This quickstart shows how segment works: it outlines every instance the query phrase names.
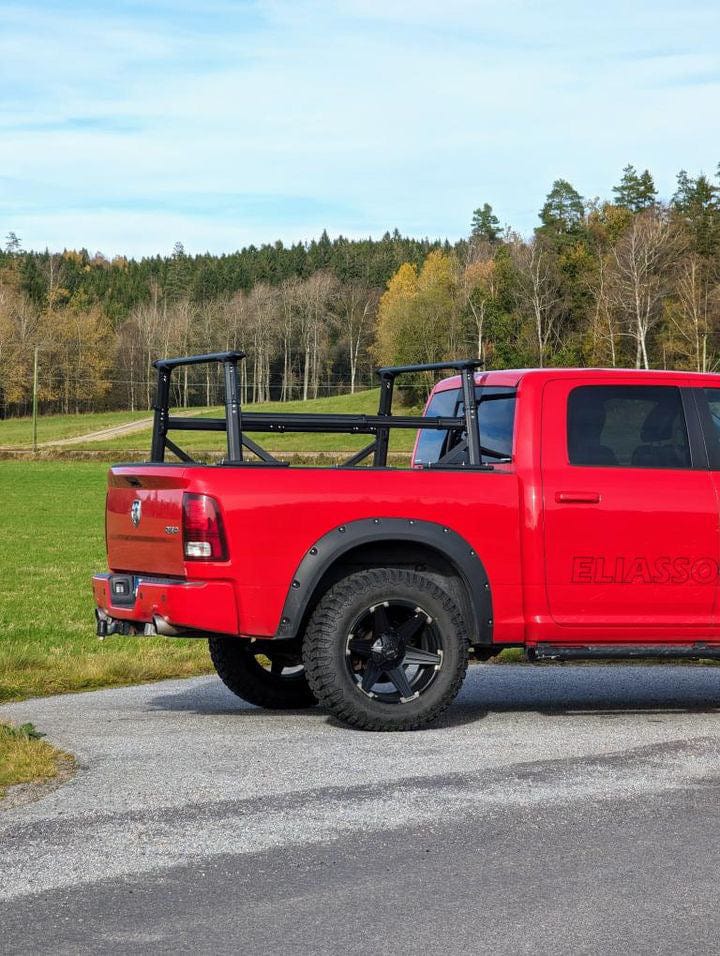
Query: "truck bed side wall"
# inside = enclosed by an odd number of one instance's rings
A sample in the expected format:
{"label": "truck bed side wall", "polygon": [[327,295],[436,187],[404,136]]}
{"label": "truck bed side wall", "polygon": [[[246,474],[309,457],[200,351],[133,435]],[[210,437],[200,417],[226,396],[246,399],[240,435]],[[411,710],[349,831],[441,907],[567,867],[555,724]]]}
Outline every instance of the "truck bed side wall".
{"label": "truck bed side wall", "polygon": [[192,467],[184,470],[188,490],[212,495],[221,505],[229,542],[230,560],[227,564],[187,565],[188,576],[232,580],[236,588],[241,633],[256,636],[276,635],[289,587],[304,556],[321,537],[344,523],[367,518],[402,518],[433,522],[450,527],[476,550],[487,572],[492,594],[495,640],[512,642],[523,638],[517,477],[510,472],[437,472],[414,470],[393,471]]}

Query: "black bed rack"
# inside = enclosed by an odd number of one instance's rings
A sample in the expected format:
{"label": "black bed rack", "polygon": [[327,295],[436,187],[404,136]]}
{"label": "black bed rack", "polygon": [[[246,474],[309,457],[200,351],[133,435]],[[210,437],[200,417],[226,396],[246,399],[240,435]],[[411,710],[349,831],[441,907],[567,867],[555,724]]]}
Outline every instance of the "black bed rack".
{"label": "black bed rack", "polygon": [[[474,372],[484,364],[476,360],[461,360],[426,364],[384,367],[377,369],[381,390],[377,415],[353,414],[258,413],[241,411],[237,365],[246,355],[240,351],[228,351],[154,361],[158,376],[150,461],[164,463],[166,450],[171,452],[184,462],[195,463],[194,459],[168,437],[168,431],[225,431],[227,435],[227,454],[223,464],[244,464],[243,450],[247,449],[265,464],[284,465],[249,437],[246,432],[283,433],[321,433],[364,434],[374,436],[370,443],[341,464],[346,467],[358,465],[372,454],[374,467],[386,467],[390,432],[392,428],[414,429],[457,430],[463,437],[451,454],[437,462],[438,466],[483,468],[492,467],[483,464],[475,392]],[[397,376],[404,374],[452,370],[459,372],[462,381],[464,417],[427,417],[392,415],[393,388]],[[172,372],[178,367],[215,362],[223,366],[225,418],[174,416],[169,411]]]}

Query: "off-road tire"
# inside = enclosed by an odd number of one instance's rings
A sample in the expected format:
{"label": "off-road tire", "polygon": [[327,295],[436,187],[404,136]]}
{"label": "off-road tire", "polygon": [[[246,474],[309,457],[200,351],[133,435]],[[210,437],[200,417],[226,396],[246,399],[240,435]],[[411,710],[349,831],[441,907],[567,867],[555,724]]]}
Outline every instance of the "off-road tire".
{"label": "off-road tire", "polygon": [[219,677],[228,689],[247,702],[268,709],[300,709],[312,707],[317,703],[303,672],[290,676],[283,676],[270,673],[256,660],[252,645],[248,640],[239,638],[211,637],[209,641],[210,656]]}
{"label": "off-road tire", "polygon": [[[421,728],[436,720],[448,707],[461,687],[468,664],[469,642],[467,625],[453,589],[442,589],[436,580],[419,572],[394,568],[373,568],[348,575],[333,586],[318,603],[308,623],[303,642],[303,656],[308,683],[319,703],[340,721],[357,728],[372,731],[407,731]],[[431,614],[442,637],[443,660],[435,680],[417,699],[392,704],[373,699],[359,689],[348,669],[346,661],[346,642],[353,622],[364,609],[392,600],[413,602]]]}

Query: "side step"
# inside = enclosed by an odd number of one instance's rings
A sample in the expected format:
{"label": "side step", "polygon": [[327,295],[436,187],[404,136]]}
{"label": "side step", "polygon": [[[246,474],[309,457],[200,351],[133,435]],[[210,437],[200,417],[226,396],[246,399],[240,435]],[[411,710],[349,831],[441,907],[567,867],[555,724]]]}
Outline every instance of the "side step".
{"label": "side step", "polygon": [[691,659],[695,660],[720,659],[720,644],[711,644],[704,642],[695,642],[691,644],[652,644],[608,643],[581,645],[554,645],[541,643],[532,648],[528,648],[528,656],[530,660],[553,660],[560,661],[604,659],[620,660],[625,659]]}

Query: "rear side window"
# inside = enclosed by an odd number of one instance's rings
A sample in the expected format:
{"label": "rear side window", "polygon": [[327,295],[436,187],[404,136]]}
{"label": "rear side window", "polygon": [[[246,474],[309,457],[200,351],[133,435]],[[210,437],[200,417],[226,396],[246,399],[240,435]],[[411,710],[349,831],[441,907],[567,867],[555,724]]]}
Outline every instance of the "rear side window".
{"label": "rear side window", "polygon": [[[482,455],[482,462],[488,464],[511,460],[512,455],[516,392],[513,387],[486,387],[475,388],[475,395],[478,406],[478,414],[481,444],[488,451]],[[428,430],[421,430],[414,460],[415,464],[435,464],[465,440],[464,431],[460,429],[449,431]],[[438,392],[433,396],[425,414],[432,417],[463,417],[464,405],[460,388]]]}
{"label": "rear side window", "polygon": [[[420,431],[415,457],[415,464],[427,464],[437,462],[442,456],[447,442],[448,432],[436,430],[425,429]],[[455,417],[460,393],[458,389],[437,392],[432,398],[424,414],[429,417]]]}
{"label": "rear side window", "polygon": [[582,386],[571,391],[568,402],[567,433],[569,462],[574,465],[645,468],[691,468],[688,436],[679,388],[664,386]]}
{"label": "rear side window", "polygon": [[715,471],[720,471],[720,388],[703,388],[702,392],[707,403],[708,418],[706,419],[701,405],[701,413],[704,420],[705,441],[710,459],[710,467]]}
{"label": "rear side window", "polygon": [[716,470],[720,465],[720,389],[706,388],[703,391],[708,404],[711,424],[711,433],[706,438],[710,455],[710,459],[714,464],[713,466]]}

